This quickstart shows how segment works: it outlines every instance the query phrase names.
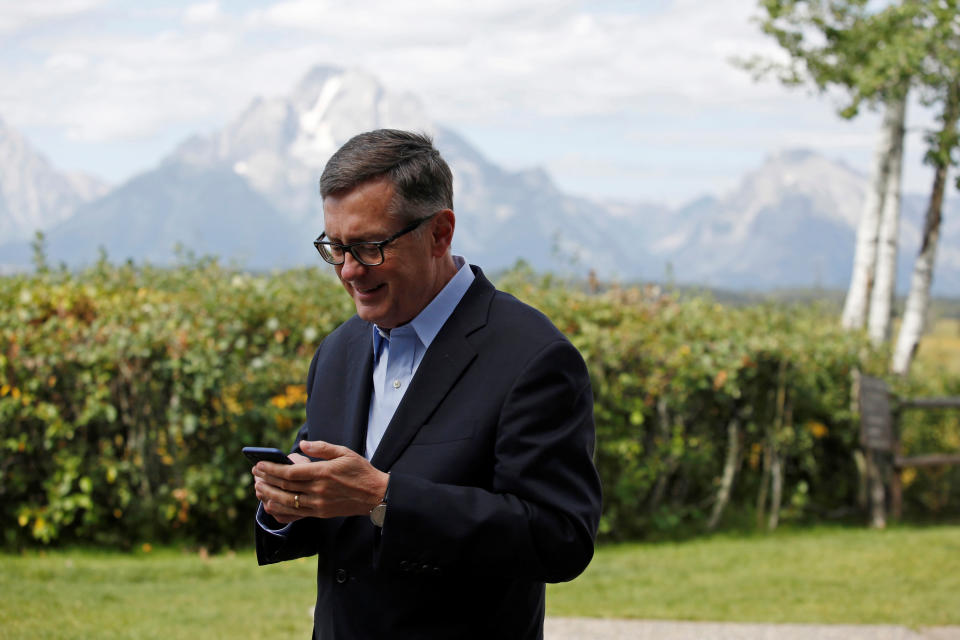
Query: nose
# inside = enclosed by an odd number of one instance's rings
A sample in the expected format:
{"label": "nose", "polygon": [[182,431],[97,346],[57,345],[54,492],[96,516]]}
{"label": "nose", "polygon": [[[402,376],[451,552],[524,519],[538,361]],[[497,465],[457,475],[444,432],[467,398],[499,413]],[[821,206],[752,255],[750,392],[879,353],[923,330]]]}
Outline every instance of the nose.
{"label": "nose", "polygon": [[365,274],[366,266],[361,263],[354,257],[350,251],[346,251],[344,258],[344,263],[340,266],[339,275],[342,280],[353,280]]}

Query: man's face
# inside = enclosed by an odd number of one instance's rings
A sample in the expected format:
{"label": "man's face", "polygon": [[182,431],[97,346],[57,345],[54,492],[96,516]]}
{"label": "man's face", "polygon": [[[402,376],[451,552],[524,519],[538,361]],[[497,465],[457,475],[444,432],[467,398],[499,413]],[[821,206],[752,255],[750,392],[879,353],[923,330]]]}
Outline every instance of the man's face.
{"label": "man's face", "polygon": [[[431,252],[430,229],[422,229],[405,234],[384,247],[384,262],[377,266],[363,266],[347,251],[343,264],[335,267],[339,279],[354,301],[358,316],[383,328],[393,328],[411,321],[430,301],[436,293],[436,265]],[[399,231],[402,225],[387,213],[395,190],[388,180],[376,180],[364,183],[344,194],[327,196],[323,202],[326,236],[332,242],[347,244],[362,241],[381,241]]]}

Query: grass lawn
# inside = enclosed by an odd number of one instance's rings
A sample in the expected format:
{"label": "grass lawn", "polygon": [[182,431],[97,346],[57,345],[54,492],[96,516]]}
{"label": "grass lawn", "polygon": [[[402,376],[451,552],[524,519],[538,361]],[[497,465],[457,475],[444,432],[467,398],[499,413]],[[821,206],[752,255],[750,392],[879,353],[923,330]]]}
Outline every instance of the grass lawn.
{"label": "grass lawn", "polygon": [[[548,586],[548,615],[692,620],[851,623],[894,623],[914,626],[960,624],[960,526],[943,526],[927,528],[897,528],[882,532],[854,529],[827,528],[739,538],[720,536],[679,543],[617,545],[601,548],[587,572],[572,583]],[[315,561],[305,560],[258,568],[252,550],[210,557],[169,549],[127,554],[82,550],[0,555],[0,638],[267,638],[308,637],[312,623],[309,612],[315,593]]]}
{"label": "grass lawn", "polygon": [[921,339],[916,357],[918,362],[954,375],[960,374],[960,319],[954,318],[939,318]]}
{"label": "grass lawn", "polygon": [[606,547],[594,559],[587,571],[573,583],[548,586],[548,613],[553,615],[715,621],[762,622],[899,624],[911,626],[960,625],[960,526],[923,528],[894,528],[883,531],[847,528],[824,528],[742,537],[719,536],[680,543],[628,544]]}
{"label": "grass lawn", "polygon": [[311,609],[315,596],[316,560],[305,559],[259,568],[252,550],[206,558],[171,549],[125,554],[117,552],[75,551],[0,555],[0,639],[98,639],[309,638],[312,627]]}

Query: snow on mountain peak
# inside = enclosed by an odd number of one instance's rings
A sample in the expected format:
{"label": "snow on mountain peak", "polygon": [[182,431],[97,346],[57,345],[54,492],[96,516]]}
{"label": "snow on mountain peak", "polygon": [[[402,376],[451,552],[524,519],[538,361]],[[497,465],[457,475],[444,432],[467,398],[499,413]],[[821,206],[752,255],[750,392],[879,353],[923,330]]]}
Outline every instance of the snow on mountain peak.
{"label": "snow on mountain peak", "polygon": [[268,99],[257,98],[228,126],[209,137],[189,140],[176,151],[172,160],[203,166],[226,166],[245,178],[254,189],[272,201],[281,204],[280,210],[294,221],[315,215],[319,207],[316,185],[323,168],[331,155],[351,137],[361,132],[384,127],[433,131],[434,127],[419,100],[407,93],[395,93],[384,88],[375,77],[361,70],[345,70],[318,65],[310,70],[288,96]]}

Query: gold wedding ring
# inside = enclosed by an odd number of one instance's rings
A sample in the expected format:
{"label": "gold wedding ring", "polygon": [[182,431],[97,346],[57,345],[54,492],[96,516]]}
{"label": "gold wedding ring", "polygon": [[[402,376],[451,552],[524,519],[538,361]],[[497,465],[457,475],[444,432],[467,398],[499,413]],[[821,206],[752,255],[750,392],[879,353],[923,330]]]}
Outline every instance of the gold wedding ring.
{"label": "gold wedding ring", "polygon": [[297,509],[301,508],[300,507],[300,501],[299,503],[300,494],[295,493],[294,496],[294,507]]}

